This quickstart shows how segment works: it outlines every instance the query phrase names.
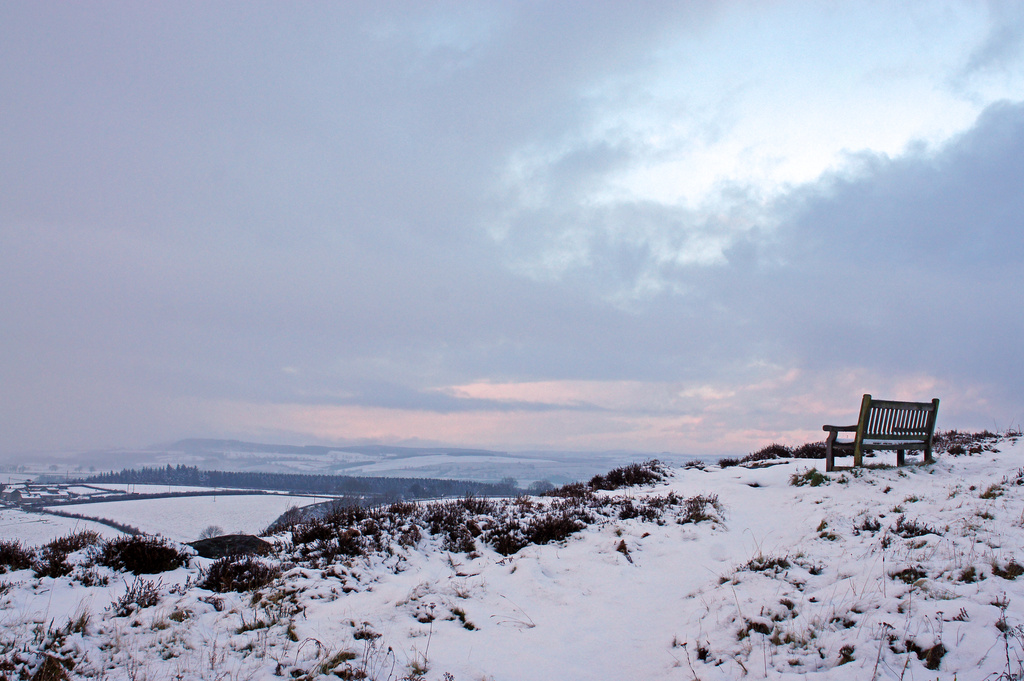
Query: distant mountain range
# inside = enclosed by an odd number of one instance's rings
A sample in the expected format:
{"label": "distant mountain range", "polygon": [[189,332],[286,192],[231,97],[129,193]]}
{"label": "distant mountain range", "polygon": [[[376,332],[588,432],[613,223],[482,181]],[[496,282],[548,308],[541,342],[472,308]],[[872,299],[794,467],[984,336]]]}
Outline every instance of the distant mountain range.
{"label": "distant mountain range", "polygon": [[511,456],[506,452],[482,449],[444,448],[422,448],[386,445],[360,445],[342,446],[269,444],[232,440],[190,438],[153,448],[197,454],[223,452],[245,452],[271,454],[316,455],[327,455],[333,452],[350,452],[378,456],[391,456],[400,458],[429,455],[470,456],[476,455],[497,456]]}
{"label": "distant mountain range", "polygon": [[[452,478],[490,482],[513,478],[522,486],[544,479],[556,485],[587,478],[624,464],[656,457],[650,453],[622,451],[604,452],[537,451],[514,452],[450,447],[414,447],[376,444],[331,446],[321,445],[288,445],[212,439],[187,439],[150,449],[155,463],[184,463],[210,469],[231,470],[252,470],[295,473],[338,473],[361,476]],[[684,462],[694,457],[667,454],[656,456],[675,462]]]}
{"label": "distant mountain range", "polygon": [[[539,450],[514,452],[454,447],[415,447],[377,444],[342,445],[297,445],[251,442],[239,440],[190,438],[140,449],[113,449],[34,456],[28,468],[57,475],[108,471],[147,466],[184,465],[210,470],[416,478],[443,478],[495,483],[511,478],[524,488],[534,482],[547,481],[555,485],[586,479],[625,464],[656,458],[672,463],[684,463],[697,457],[675,454],[632,451],[587,452]],[[0,472],[15,472],[27,466],[10,461]]]}

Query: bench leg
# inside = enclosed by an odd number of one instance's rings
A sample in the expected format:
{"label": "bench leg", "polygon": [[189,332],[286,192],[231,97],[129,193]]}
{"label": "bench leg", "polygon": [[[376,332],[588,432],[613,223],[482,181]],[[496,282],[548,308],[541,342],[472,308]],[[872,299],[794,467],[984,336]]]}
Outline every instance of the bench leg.
{"label": "bench leg", "polygon": [[833,433],[826,439],[826,472],[832,472],[834,469],[834,455],[832,446],[835,439],[835,434]]}
{"label": "bench leg", "polygon": [[897,467],[901,467],[905,465],[905,450],[896,450],[897,456]]}

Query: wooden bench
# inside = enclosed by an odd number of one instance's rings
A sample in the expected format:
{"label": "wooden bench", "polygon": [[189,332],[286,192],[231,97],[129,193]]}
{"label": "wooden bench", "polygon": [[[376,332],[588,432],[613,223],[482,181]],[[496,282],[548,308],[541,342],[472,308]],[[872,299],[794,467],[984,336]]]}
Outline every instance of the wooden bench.
{"label": "wooden bench", "polygon": [[[851,426],[823,425],[823,430],[829,432],[826,442],[826,471],[834,471],[834,456],[854,454],[854,467],[861,467],[864,451],[881,450],[896,450],[898,467],[904,465],[905,450],[923,450],[925,463],[932,463],[932,446],[939,399],[934,399],[930,402],[907,402],[876,400],[866,393],[862,400],[858,423]],[[840,432],[851,432],[855,434],[853,440],[848,442],[836,441]]]}

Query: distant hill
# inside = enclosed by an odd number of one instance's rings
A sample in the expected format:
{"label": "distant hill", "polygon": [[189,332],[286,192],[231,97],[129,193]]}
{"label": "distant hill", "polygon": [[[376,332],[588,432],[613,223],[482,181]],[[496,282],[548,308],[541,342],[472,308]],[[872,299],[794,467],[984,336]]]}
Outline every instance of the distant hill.
{"label": "distant hill", "polygon": [[342,475],[368,477],[455,479],[495,484],[514,478],[523,489],[538,481],[559,485],[589,478],[612,468],[655,458],[674,464],[682,464],[697,458],[681,454],[634,451],[561,451],[557,450],[509,451],[452,447],[417,447],[381,444],[325,445],[301,445],[257,442],[229,439],[189,438],[139,449],[113,449],[42,454],[37,453],[0,466],[2,472],[27,474],[29,479],[42,473],[54,478],[72,477],[131,468],[187,465],[204,470],[277,473],[303,475]]}
{"label": "distant hill", "polygon": [[513,477],[523,488],[536,481],[547,481],[557,485],[588,478],[616,466],[656,458],[681,463],[694,459],[686,456],[623,451],[601,452],[541,451],[514,452],[454,447],[415,447],[377,444],[347,445],[292,445],[217,439],[201,439],[193,438],[150,448],[145,463],[134,456],[130,465],[189,464],[205,469],[272,472],[298,474],[339,474],[355,476],[378,477],[461,479],[489,483],[499,483]]}
{"label": "distant hill", "polygon": [[169,450],[196,454],[205,453],[245,452],[271,454],[318,455],[327,455],[333,452],[350,452],[378,456],[387,456],[401,458],[432,455],[467,456],[476,455],[499,456],[512,456],[505,452],[482,449],[448,448],[422,448],[385,445],[362,445],[340,446],[269,444],[232,440],[189,438],[177,441],[168,445],[162,446]]}

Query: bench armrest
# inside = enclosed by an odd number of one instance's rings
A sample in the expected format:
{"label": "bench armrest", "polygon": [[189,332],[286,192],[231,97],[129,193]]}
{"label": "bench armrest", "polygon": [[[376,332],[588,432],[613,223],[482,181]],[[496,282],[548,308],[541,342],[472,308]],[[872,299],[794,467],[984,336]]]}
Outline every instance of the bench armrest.
{"label": "bench armrest", "polygon": [[826,425],[822,426],[823,431],[840,432],[856,432],[857,428],[857,424],[850,426],[840,426]]}

